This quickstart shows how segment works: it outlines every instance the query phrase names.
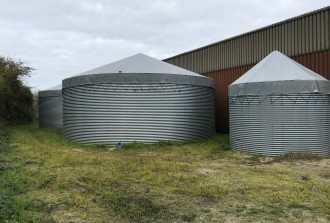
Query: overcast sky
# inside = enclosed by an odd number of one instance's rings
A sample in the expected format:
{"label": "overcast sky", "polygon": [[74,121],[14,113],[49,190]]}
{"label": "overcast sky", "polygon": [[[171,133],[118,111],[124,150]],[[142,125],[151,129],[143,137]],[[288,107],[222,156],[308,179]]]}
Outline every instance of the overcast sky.
{"label": "overcast sky", "polygon": [[328,0],[205,0],[53,0],[0,0],[0,55],[21,60],[30,66],[36,69],[27,81],[29,86],[36,90],[45,89],[61,83],[62,79],[82,72],[126,57],[138,53],[143,53],[156,58],[162,59],[215,42],[317,9],[330,5]]}

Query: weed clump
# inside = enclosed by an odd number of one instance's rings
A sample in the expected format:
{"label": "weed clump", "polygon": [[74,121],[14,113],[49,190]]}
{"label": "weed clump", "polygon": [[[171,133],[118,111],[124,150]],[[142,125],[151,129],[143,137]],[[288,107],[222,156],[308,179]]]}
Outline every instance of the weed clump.
{"label": "weed clump", "polygon": [[103,197],[103,202],[105,206],[111,208],[116,214],[133,222],[153,222],[158,221],[170,213],[165,206],[157,204],[145,195],[141,194],[131,194],[127,195],[121,194],[110,194],[112,195],[107,195]]}

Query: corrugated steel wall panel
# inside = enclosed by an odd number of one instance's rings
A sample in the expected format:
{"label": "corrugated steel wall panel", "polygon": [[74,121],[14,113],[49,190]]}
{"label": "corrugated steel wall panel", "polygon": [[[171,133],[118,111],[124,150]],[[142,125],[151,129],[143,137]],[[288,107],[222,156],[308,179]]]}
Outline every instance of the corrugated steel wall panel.
{"label": "corrugated steel wall panel", "polygon": [[330,6],[323,9],[298,17],[276,24],[245,34],[226,40],[189,52],[170,58],[163,60],[170,63],[198,73],[206,73],[246,65],[258,63],[263,58],[273,51],[278,50],[290,57],[298,55],[321,51],[329,49],[330,43],[330,35],[329,29],[330,24],[329,17]]}
{"label": "corrugated steel wall panel", "polygon": [[[234,68],[217,71],[204,74],[206,76],[214,79],[215,83],[215,108],[216,126],[217,132],[228,133],[229,131],[229,123],[228,90],[228,86],[237,79],[254,66],[254,64],[243,66]],[[330,50],[325,51],[313,53],[297,56],[291,58],[295,60],[301,64],[330,80]]]}
{"label": "corrugated steel wall panel", "polygon": [[252,96],[230,97],[229,103],[230,115],[230,143],[232,149],[240,150],[270,156],[284,155],[290,152],[309,152],[318,155],[326,156],[330,154],[329,142],[330,136],[329,128],[330,124],[330,96],[318,94],[298,94],[294,95],[258,96]]}
{"label": "corrugated steel wall panel", "polygon": [[330,50],[326,50],[328,51],[323,51],[302,55],[292,57],[294,60],[310,69],[319,74],[330,80]]}
{"label": "corrugated steel wall panel", "polygon": [[214,109],[214,89],[209,87],[190,85],[156,83],[148,84],[117,84],[106,83],[102,84],[92,84],[63,88],[63,124],[64,137],[66,140],[92,144],[114,144],[121,140],[123,143],[142,142],[152,143],[162,140],[183,141],[204,139],[215,136]]}
{"label": "corrugated steel wall panel", "polygon": [[49,96],[47,97],[39,97],[39,127],[42,128],[48,128],[52,129],[61,128],[63,127],[63,122],[62,101],[62,96]]}

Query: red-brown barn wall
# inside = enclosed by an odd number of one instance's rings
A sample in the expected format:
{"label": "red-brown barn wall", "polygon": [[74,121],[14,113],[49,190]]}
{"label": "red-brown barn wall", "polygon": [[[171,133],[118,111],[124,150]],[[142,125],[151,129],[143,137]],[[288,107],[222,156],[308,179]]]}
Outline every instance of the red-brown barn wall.
{"label": "red-brown barn wall", "polygon": [[[228,86],[237,79],[254,66],[256,64],[247,65],[208,73],[203,74],[215,80],[215,106],[216,128],[217,132],[224,133],[229,133],[229,118],[228,95]],[[316,52],[297,56],[290,57],[299,63],[330,80],[330,50],[325,51]]]}

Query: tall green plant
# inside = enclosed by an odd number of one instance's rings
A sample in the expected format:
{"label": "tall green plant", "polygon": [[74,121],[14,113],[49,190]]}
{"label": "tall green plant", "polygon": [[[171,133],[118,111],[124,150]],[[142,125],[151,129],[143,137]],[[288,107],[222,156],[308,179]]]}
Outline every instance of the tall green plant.
{"label": "tall green plant", "polygon": [[9,123],[18,123],[31,122],[34,116],[33,111],[33,95],[29,87],[23,83],[22,78],[26,76],[30,76],[30,72],[34,69],[26,65],[20,61],[14,61],[13,59],[2,57],[0,57],[0,119],[1,119]]}

